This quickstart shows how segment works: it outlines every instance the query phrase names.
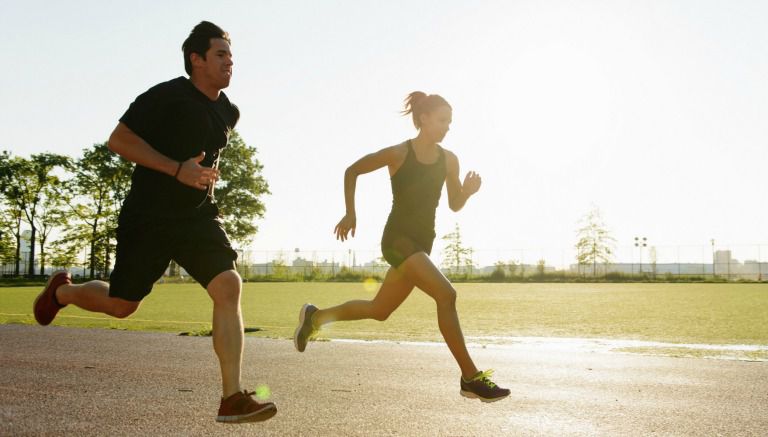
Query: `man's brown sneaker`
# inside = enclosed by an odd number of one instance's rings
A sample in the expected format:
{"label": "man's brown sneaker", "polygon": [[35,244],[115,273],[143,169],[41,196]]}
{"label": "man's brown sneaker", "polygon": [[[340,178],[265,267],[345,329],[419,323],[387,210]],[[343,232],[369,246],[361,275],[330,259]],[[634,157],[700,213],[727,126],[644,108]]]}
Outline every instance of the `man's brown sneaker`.
{"label": "man's brown sneaker", "polygon": [[240,423],[264,421],[274,416],[277,411],[275,404],[270,402],[262,404],[254,400],[251,396],[256,393],[245,390],[234,394],[223,400],[222,398],[216,421],[228,423]]}
{"label": "man's brown sneaker", "polygon": [[56,300],[55,293],[59,286],[72,283],[70,273],[64,270],[60,270],[52,273],[49,277],[45,288],[37,297],[33,305],[33,310],[35,318],[40,325],[49,325],[54,319],[60,309],[67,305],[62,305]]}

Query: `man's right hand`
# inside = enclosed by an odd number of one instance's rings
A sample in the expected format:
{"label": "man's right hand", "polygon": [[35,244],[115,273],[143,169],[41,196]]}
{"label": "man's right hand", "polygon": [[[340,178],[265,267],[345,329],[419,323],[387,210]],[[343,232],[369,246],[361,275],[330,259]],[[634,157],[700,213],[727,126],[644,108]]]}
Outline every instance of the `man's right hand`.
{"label": "man's right hand", "polygon": [[178,181],[184,184],[200,190],[206,190],[208,186],[215,183],[219,176],[218,169],[201,166],[200,163],[205,157],[205,152],[201,151],[199,155],[182,162],[176,177]]}

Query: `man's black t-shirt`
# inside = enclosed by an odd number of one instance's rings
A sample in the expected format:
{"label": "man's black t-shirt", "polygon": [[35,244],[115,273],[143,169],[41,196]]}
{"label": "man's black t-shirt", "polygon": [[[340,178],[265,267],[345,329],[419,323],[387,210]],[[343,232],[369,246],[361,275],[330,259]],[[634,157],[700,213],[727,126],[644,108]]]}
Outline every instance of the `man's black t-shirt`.
{"label": "man's black t-shirt", "polygon": [[[227,142],[229,133],[238,121],[239,110],[222,91],[216,101],[212,101],[194,86],[190,80],[183,76],[157,85],[137,97],[119,120],[156,150],[168,157],[182,162],[196,156],[205,150],[205,159],[199,164],[208,167],[213,166]],[[218,212],[208,193],[185,185],[168,175],[137,164],[133,172],[130,192],[124,202],[120,217],[121,221],[137,218],[183,218],[214,215]]]}

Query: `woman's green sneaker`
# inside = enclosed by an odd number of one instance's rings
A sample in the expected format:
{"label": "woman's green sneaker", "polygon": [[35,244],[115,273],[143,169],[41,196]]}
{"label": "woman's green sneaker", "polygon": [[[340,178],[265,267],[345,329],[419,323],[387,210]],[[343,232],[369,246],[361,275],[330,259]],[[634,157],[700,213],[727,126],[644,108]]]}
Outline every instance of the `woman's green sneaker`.
{"label": "woman's green sneaker", "polygon": [[311,304],[304,304],[300,311],[299,322],[294,334],[294,344],[299,353],[304,351],[309,340],[317,332],[312,323],[312,315],[319,309]]}
{"label": "woman's green sneaker", "polygon": [[477,398],[484,402],[492,402],[500,400],[510,395],[510,390],[500,387],[493,382],[490,378],[494,370],[488,370],[479,372],[466,382],[462,376],[460,384],[461,386],[460,394],[465,397],[470,398]]}

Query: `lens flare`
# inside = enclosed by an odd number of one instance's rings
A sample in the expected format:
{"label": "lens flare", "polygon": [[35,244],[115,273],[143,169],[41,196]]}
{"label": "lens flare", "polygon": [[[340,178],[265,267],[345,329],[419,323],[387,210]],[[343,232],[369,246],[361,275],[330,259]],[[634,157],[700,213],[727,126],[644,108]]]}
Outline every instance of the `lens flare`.
{"label": "lens flare", "polygon": [[377,289],[378,285],[378,282],[373,278],[368,278],[364,280],[363,285],[364,289],[368,292],[373,292]]}
{"label": "lens flare", "polygon": [[260,385],[256,388],[255,392],[255,396],[260,400],[265,400],[270,398],[271,396],[271,392],[270,388],[266,385]]}

